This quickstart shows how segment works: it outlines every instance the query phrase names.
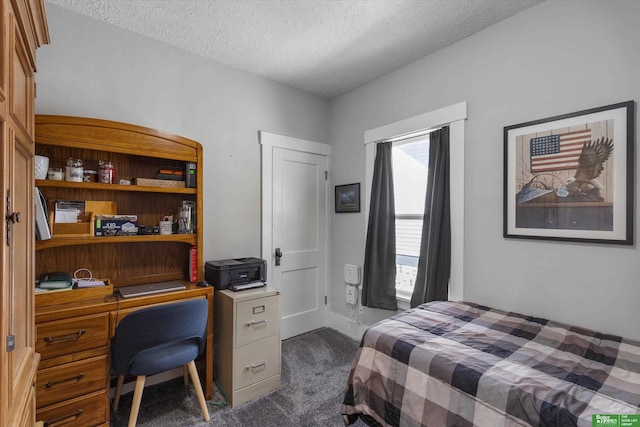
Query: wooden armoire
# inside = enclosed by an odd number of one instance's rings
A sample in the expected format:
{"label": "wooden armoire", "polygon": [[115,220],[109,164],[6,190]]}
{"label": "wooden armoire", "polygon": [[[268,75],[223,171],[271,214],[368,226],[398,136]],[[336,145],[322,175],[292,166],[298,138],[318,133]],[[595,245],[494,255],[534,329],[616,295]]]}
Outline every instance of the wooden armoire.
{"label": "wooden armoire", "polygon": [[0,250],[2,257],[0,292],[0,329],[1,333],[0,366],[0,426],[33,426],[35,422],[35,378],[39,357],[35,350],[34,292],[35,227],[34,217],[35,93],[36,49],[49,41],[43,0],[1,0],[0,11],[0,133],[2,172],[2,207],[5,218],[1,226],[2,241]]}

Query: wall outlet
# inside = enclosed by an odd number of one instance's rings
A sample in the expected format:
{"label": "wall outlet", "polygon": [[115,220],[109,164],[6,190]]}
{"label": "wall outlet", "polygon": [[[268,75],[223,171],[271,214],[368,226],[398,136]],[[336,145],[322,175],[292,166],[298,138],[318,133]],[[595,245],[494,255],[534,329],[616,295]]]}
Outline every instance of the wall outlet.
{"label": "wall outlet", "polygon": [[358,285],[360,282],[360,266],[353,264],[344,264],[344,281],[349,284]]}
{"label": "wall outlet", "polygon": [[352,286],[346,286],[346,301],[347,303],[352,305],[356,304],[356,287]]}

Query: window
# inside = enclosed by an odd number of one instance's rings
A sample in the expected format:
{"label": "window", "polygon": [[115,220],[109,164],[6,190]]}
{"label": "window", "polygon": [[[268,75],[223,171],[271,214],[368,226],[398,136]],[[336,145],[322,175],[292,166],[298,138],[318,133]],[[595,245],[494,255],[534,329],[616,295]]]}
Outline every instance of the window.
{"label": "window", "polygon": [[[465,122],[467,118],[467,102],[460,103],[367,130],[364,133],[364,143],[366,148],[365,177],[365,200],[369,201],[371,197],[371,185],[375,155],[376,142],[388,140],[400,139],[418,131],[449,125],[450,129],[450,179],[451,191],[452,256],[451,275],[449,292],[450,300],[463,300],[464,262],[464,168]],[[408,308],[407,299],[398,293],[398,306],[402,308]],[[365,219],[369,214],[369,206],[367,201],[364,205]],[[421,203],[425,203],[423,195]],[[401,142],[396,140],[396,145]]]}
{"label": "window", "polygon": [[429,150],[429,135],[424,135],[410,140],[394,142],[392,150],[395,205],[396,217],[396,295],[400,298],[410,300],[416,279],[424,213],[424,205],[426,193]]}

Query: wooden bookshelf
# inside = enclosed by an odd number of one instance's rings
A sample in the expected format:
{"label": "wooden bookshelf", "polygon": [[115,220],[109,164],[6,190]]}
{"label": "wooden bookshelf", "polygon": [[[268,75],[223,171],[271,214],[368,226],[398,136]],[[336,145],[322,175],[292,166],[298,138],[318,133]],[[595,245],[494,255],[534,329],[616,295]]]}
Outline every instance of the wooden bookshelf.
{"label": "wooden bookshelf", "polygon": [[[114,236],[70,236],[53,234],[52,239],[36,241],[36,277],[54,271],[66,271],[71,273],[80,268],[87,268],[97,277],[109,277],[114,287],[131,284],[158,281],[158,278],[185,279],[189,248],[194,244],[202,254],[202,181],[202,147],[198,142],[165,132],[125,123],[88,118],[62,116],[36,115],[36,153],[50,158],[50,167],[63,167],[69,157],[80,158],[88,169],[96,169],[99,160],[111,161],[115,168],[115,183],[124,178],[131,181],[131,185],[45,180],[36,180],[35,184],[51,204],[58,200],[113,201],[117,207],[117,214],[138,215],[138,224],[153,228],[164,215],[176,215],[184,199],[196,205],[196,231],[192,234]],[[159,169],[165,166],[184,168],[187,162],[196,163],[197,188],[182,188],[134,185],[133,178],[155,178]],[[201,255],[197,263],[198,280],[203,280],[203,265]]]}

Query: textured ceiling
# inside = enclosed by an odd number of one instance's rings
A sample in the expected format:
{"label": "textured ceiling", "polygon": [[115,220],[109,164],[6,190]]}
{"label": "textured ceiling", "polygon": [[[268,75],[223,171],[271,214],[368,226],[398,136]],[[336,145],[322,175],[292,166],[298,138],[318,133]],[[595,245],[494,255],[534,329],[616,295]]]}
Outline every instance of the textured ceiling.
{"label": "textured ceiling", "polygon": [[105,22],[133,31],[242,70],[247,71],[326,98],[338,96],[539,3],[544,0],[46,0],[46,1]]}

